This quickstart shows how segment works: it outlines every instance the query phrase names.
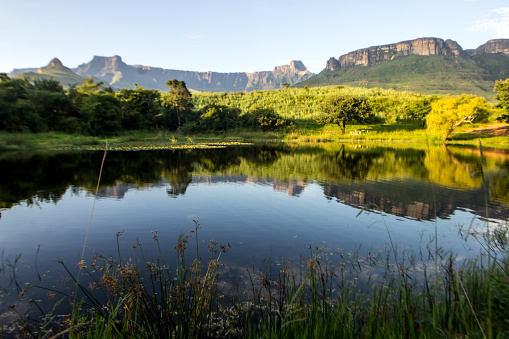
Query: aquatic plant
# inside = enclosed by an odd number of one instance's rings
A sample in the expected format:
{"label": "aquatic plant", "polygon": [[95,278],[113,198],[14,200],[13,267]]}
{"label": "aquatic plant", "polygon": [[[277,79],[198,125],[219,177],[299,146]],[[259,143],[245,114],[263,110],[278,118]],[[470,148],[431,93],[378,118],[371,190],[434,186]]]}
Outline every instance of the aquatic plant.
{"label": "aquatic plant", "polygon": [[[314,245],[295,262],[289,259],[280,262],[268,257],[259,269],[246,267],[241,277],[230,280],[222,272],[222,254],[228,252],[230,246],[213,241],[209,242],[209,259],[200,260],[198,233],[201,225],[196,221],[195,227],[187,234],[179,237],[174,248],[178,259],[173,267],[163,259],[165,254],[155,231],[152,236],[160,250],[154,258],[147,258],[139,241],[133,245],[130,256],[122,256],[118,240],[124,232],[117,233],[118,258],[95,254],[91,261],[79,262],[82,277],[75,276],[75,269],[62,262],[68,273],[69,282],[77,288],[76,292],[66,294],[57,289],[48,291],[51,297],[60,296],[71,308],[71,313],[63,318],[51,312],[44,315],[42,322],[31,322],[25,317],[25,334],[34,337],[66,336],[73,337],[174,337],[180,338],[258,337],[426,337],[443,335],[449,337],[478,336],[495,337],[509,334],[509,313],[506,306],[509,300],[509,256],[493,257],[489,265],[486,253],[459,265],[452,254],[445,254],[430,246],[427,254],[418,260],[410,251],[401,251],[390,245],[386,249],[369,251],[367,256],[338,250],[333,257],[331,250]],[[192,254],[191,238],[196,243],[196,255]]]}

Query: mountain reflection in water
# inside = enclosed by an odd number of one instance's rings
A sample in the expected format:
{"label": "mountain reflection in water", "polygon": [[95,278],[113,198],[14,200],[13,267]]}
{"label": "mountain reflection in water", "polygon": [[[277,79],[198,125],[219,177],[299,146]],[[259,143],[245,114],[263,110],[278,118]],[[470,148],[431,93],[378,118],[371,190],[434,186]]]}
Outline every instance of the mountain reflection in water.
{"label": "mountain reflection in water", "polygon": [[[284,191],[293,196],[301,194],[309,183],[318,183],[322,188],[325,197],[348,205],[382,211],[394,215],[419,219],[447,218],[458,208],[467,209],[480,216],[486,216],[486,203],[481,168],[485,173],[489,199],[488,217],[506,219],[508,215],[509,199],[509,151],[486,151],[482,169],[479,150],[469,148],[435,147],[429,149],[389,148],[374,146],[354,148],[343,145],[334,145],[325,147],[294,147],[286,145],[260,145],[250,147],[233,147],[226,149],[129,152],[108,152],[102,177],[98,198],[111,197],[121,199],[130,190],[149,190],[155,187],[167,187],[168,196],[175,198],[185,195],[190,185],[211,184],[219,182],[248,183],[263,185],[272,185],[275,190]],[[0,208],[7,209],[22,203],[29,205],[45,202],[58,202],[68,190],[72,192],[85,191],[91,195],[95,193],[98,168],[103,153],[90,152],[54,152],[0,156]]]}

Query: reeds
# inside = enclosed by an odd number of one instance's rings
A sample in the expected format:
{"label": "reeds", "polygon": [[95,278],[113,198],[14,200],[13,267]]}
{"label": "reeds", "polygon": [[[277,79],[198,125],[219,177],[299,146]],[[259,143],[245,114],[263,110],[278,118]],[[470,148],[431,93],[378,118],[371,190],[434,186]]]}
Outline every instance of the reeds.
{"label": "reeds", "polygon": [[[201,261],[198,246],[198,232],[201,226],[197,223],[189,234],[179,236],[175,247],[177,262],[173,267],[166,261],[156,231],[152,235],[159,249],[158,255],[148,260],[139,241],[133,246],[130,256],[122,258],[118,239],[123,233],[117,233],[118,258],[94,255],[90,263],[82,262],[79,281],[69,266],[61,261],[78,292],[66,295],[56,290],[49,291],[61,296],[71,307],[71,314],[64,318],[46,314],[44,325],[27,332],[34,337],[68,336],[73,338],[90,337],[112,337],[239,338],[350,337],[354,338],[379,337],[502,337],[509,334],[509,261],[507,255],[488,261],[485,255],[457,264],[452,254],[444,255],[433,249],[419,262],[408,252],[393,253],[393,247],[377,252],[371,251],[364,257],[358,253],[348,254],[340,251],[331,257],[329,250],[311,246],[307,255],[301,255],[297,261],[287,260],[279,265],[268,259],[260,269],[248,268],[243,273],[247,284],[223,279],[221,273],[221,256],[230,246],[211,241],[209,245],[209,258]],[[196,244],[196,258],[191,262],[187,262],[192,250],[189,242],[192,238]],[[219,289],[220,284],[229,288]]]}

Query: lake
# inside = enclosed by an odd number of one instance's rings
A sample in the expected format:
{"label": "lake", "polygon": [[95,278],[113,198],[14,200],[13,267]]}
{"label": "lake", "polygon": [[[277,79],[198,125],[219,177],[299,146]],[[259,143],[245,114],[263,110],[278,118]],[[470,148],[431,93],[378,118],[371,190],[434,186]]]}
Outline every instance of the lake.
{"label": "lake", "polygon": [[[228,274],[233,279],[247,267],[261,269],[266,258],[275,265],[287,259],[297,260],[302,253],[306,254],[310,245],[322,248],[332,259],[342,254],[385,253],[389,247],[410,252],[425,259],[429,249],[437,244],[444,251],[454,251],[459,261],[482,252],[482,235],[487,229],[507,224],[509,213],[509,151],[484,149],[482,158],[479,148],[419,145],[327,144],[300,146],[288,144],[271,144],[232,146],[223,148],[132,151],[107,151],[96,199],[95,194],[103,151],[60,151],[0,153],[0,248],[2,252],[0,308],[15,299],[16,282],[21,286],[26,282],[47,287],[60,288],[63,270],[56,260],[60,258],[73,268],[78,263],[87,237],[84,255],[85,262],[89,262],[94,253],[117,256],[117,232],[124,232],[118,237],[121,256],[128,257],[133,251],[132,246],[139,241],[146,256],[154,256],[158,249],[153,237],[156,230],[163,254],[171,264],[175,258],[175,245],[179,235],[188,233],[199,223],[198,237],[200,256],[206,258],[209,240],[231,247],[228,253],[221,256]],[[196,245],[193,238],[188,245],[196,254]]]}

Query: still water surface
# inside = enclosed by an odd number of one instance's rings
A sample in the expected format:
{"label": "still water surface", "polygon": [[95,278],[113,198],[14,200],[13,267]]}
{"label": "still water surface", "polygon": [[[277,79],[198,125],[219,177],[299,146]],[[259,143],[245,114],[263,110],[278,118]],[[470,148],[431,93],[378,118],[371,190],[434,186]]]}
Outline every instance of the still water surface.
{"label": "still water surface", "polygon": [[[509,214],[509,155],[507,151],[485,150],[482,164],[479,150],[472,148],[434,147],[428,150],[425,146],[410,148],[369,145],[357,146],[327,144],[320,147],[302,147],[283,145],[262,145],[209,149],[126,152],[111,151],[107,153],[84,256],[86,262],[95,253],[117,256],[116,232],[125,231],[119,238],[121,254],[127,258],[138,238],[149,257],[156,249],[152,231],[157,231],[164,254],[171,263],[174,259],[176,239],[182,233],[188,233],[198,220],[201,225],[199,232],[200,254],[207,258],[207,244],[212,240],[231,245],[231,251],[222,258],[232,272],[240,273],[246,267],[260,267],[266,257],[276,262],[306,253],[310,244],[321,246],[332,254],[377,251],[387,249],[391,241],[399,248],[422,254],[434,242],[435,230],[438,235],[438,245],[457,254],[459,259],[479,254],[480,246],[474,237],[464,238],[467,233],[481,232],[489,225],[505,224]],[[95,151],[68,152],[56,151],[41,153],[0,154],[0,246],[4,270],[0,286],[7,288],[9,283],[5,268],[20,253],[23,261],[17,264],[17,281],[57,287],[62,275],[60,267],[55,261],[58,257],[75,266],[82,252],[94,202],[95,190],[103,152]]]}

